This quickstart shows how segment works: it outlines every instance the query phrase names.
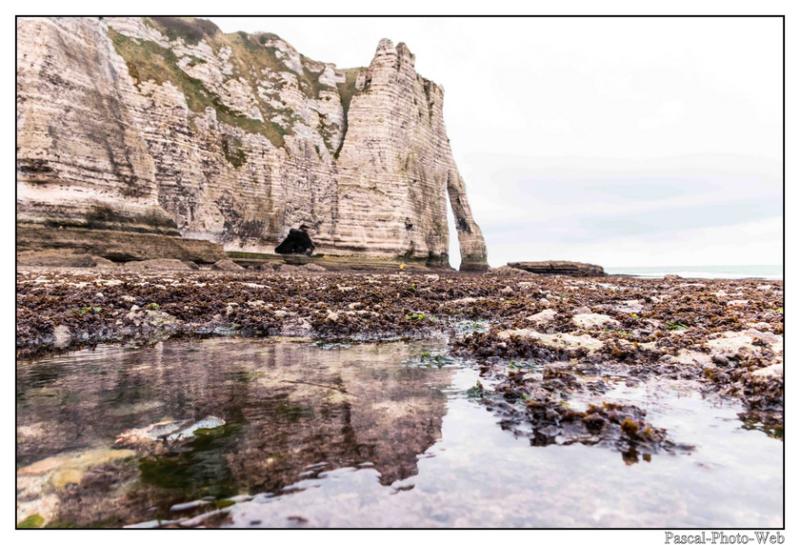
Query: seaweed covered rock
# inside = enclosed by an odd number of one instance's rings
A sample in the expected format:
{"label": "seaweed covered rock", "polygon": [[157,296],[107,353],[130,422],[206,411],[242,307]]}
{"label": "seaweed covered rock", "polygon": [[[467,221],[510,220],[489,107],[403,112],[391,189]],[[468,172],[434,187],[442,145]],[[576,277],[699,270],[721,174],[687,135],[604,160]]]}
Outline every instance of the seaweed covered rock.
{"label": "seaweed covered rock", "polygon": [[537,274],[580,276],[586,277],[595,276],[605,276],[604,269],[598,265],[568,261],[528,261],[524,262],[512,262],[508,263],[509,267]]}

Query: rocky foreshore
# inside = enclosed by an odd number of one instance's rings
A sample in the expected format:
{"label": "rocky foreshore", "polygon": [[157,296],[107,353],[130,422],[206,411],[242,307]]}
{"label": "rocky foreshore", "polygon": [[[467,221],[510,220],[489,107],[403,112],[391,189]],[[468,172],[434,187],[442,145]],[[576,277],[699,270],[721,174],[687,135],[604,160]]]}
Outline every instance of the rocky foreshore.
{"label": "rocky foreshore", "polygon": [[504,268],[482,275],[457,274],[322,272],[304,267],[281,266],[277,271],[205,270],[130,271],[127,267],[84,269],[20,267],[17,278],[17,354],[24,360],[46,352],[110,343],[150,343],[174,337],[243,336],[298,337],[320,340],[374,341],[438,336],[447,338],[452,352],[479,364],[483,381],[475,389],[491,409],[501,413],[512,428],[524,422],[533,424],[532,442],[608,443],[626,452],[633,443],[643,452],[684,448],[670,443],[663,430],[650,426],[639,408],[593,403],[576,410],[567,400],[606,391],[617,381],[642,382],[651,379],[689,381],[708,394],[742,401],[742,421],[779,437],[783,431],[783,282],[754,279],[734,280],[644,279],[629,277],[578,278],[556,275],[540,275]]}

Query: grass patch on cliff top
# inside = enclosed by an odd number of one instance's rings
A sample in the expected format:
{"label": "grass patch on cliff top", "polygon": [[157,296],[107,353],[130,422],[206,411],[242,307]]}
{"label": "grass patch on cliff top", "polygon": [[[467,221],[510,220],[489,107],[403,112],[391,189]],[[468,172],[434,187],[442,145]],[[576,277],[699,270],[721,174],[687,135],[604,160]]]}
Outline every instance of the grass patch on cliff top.
{"label": "grass patch on cliff top", "polygon": [[[137,83],[150,80],[160,84],[169,81],[184,94],[189,108],[195,113],[203,113],[208,106],[215,109],[219,121],[251,133],[264,135],[275,147],[284,147],[284,136],[292,133],[291,126],[299,120],[297,113],[286,107],[276,107],[258,93],[259,85],[269,74],[289,73],[296,77],[298,88],[308,99],[319,99],[322,91],[338,92],[344,113],[342,142],[334,150],[330,130],[321,125],[319,129],[328,148],[338,158],[347,129],[348,112],[353,97],[357,92],[355,83],[358,75],[364,68],[360,67],[343,70],[346,80],[333,86],[320,82],[321,72],[315,70],[323,65],[300,54],[301,72],[288,67],[281,58],[286,54],[268,43],[280,37],[270,33],[249,34],[243,31],[224,35],[211,21],[185,17],[148,17],[144,22],[172,40],[182,38],[186,43],[195,45],[204,39],[216,51],[223,47],[231,48],[229,59],[233,69],[233,76],[246,81],[257,101],[265,121],[254,119],[228,107],[217,94],[207,88],[201,80],[192,77],[178,66],[179,59],[171,49],[162,47],[153,41],[133,39],[109,27],[108,32],[117,51],[127,63],[129,72]],[[229,150],[223,140],[223,152],[227,160],[236,166],[240,158]],[[201,58],[190,57],[189,67],[204,62]],[[271,98],[280,100],[276,92]],[[281,81],[272,80],[280,87]]]}
{"label": "grass patch on cliff top", "polygon": [[170,17],[158,16],[145,18],[145,22],[167,36],[171,41],[179,38],[183,39],[185,43],[195,45],[205,38],[211,38],[221,32],[215,24],[208,20],[190,17]]}
{"label": "grass patch on cliff top", "polygon": [[229,61],[234,65],[236,74],[245,77],[253,86],[258,82],[254,81],[262,76],[264,69],[274,72],[288,72],[296,76],[300,90],[309,98],[316,99],[320,98],[320,91],[325,89],[333,91],[335,87],[319,82],[320,73],[310,70],[309,65],[317,63],[300,54],[300,63],[302,67],[302,73],[299,73],[288,66],[281,60],[282,53],[278,48],[265,44],[272,39],[280,39],[276,34],[262,34],[250,35],[242,31],[231,34],[224,35],[225,44],[233,50]]}
{"label": "grass patch on cliff top", "polygon": [[263,122],[243,115],[227,107],[216,94],[207,89],[201,81],[186,74],[178,65],[178,58],[171,50],[163,48],[154,42],[130,38],[112,29],[107,30],[117,52],[126,62],[130,74],[137,83],[150,80],[162,84],[168,81],[174,85],[184,94],[189,108],[195,113],[203,113],[207,107],[213,107],[219,121],[251,133],[264,135],[275,147],[282,147],[288,130],[269,120]]}

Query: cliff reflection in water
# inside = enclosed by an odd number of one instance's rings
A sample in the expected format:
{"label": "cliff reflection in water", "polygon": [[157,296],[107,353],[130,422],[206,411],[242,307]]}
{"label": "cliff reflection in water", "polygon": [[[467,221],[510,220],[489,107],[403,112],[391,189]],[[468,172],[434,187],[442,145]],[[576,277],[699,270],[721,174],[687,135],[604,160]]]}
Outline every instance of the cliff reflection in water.
{"label": "cliff reflection in water", "polygon": [[214,415],[227,423],[182,445],[155,450],[147,444],[134,446],[134,462],[113,462],[117,468],[106,467],[104,486],[97,486],[99,468],[87,468],[72,486],[61,488],[50,482],[33,484],[22,481],[18,487],[18,501],[42,510],[37,493],[56,503],[48,519],[73,524],[90,524],[104,518],[115,525],[168,515],[170,505],[211,495],[220,498],[243,493],[276,492],[316,471],[372,464],[384,486],[417,474],[417,458],[440,438],[446,404],[444,390],[451,382],[453,370],[400,364],[418,355],[424,347],[399,343],[326,347],[297,343],[274,343],[258,340],[213,339],[201,342],[169,342],[141,349],[100,348],[18,365],[18,467],[22,469],[46,458],[114,446],[115,439],[126,430],[141,428],[166,419],[194,421]]}

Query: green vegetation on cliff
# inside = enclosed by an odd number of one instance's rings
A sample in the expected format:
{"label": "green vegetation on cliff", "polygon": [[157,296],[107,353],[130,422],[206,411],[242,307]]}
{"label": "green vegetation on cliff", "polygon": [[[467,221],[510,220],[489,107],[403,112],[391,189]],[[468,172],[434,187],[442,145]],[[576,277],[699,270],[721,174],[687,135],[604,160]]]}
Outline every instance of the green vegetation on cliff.
{"label": "green vegetation on cliff", "polygon": [[169,49],[164,48],[153,42],[130,38],[110,28],[108,31],[117,52],[126,62],[130,74],[138,84],[151,80],[158,84],[162,84],[168,81],[174,85],[184,94],[189,108],[196,113],[203,113],[209,106],[215,110],[219,121],[251,133],[260,134],[269,139],[271,143],[277,147],[282,147],[284,143],[284,136],[290,132],[272,121],[261,121],[247,117],[231,109],[222,102],[219,96],[207,89],[201,81],[188,75],[178,65],[178,57]]}
{"label": "green vegetation on cliff", "polygon": [[[232,75],[249,88],[264,121],[252,118],[230,107],[200,80],[191,76],[192,68],[207,61],[192,55],[180,59],[171,48],[161,46],[156,42],[131,38],[109,27],[108,32],[116,50],[126,62],[130,74],[139,86],[145,80],[161,84],[169,81],[182,92],[191,111],[201,114],[209,107],[215,110],[218,121],[247,132],[266,136],[275,147],[284,147],[284,136],[291,134],[293,125],[301,120],[299,115],[287,106],[281,106],[280,89],[296,80],[298,89],[310,100],[319,100],[325,92],[339,95],[344,115],[342,130],[343,136],[347,131],[347,118],[353,96],[357,93],[356,80],[363,67],[343,70],[345,79],[334,86],[320,81],[325,65],[298,54],[294,61],[287,57],[297,54],[283,46],[275,47],[280,37],[274,34],[237,32],[225,35],[210,21],[188,17],[145,17],[143,22],[172,41],[179,40],[193,46],[204,40],[216,53],[225,47],[231,50],[225,61],[230,64]],[[334,138],[338,128],[322,119],[317,128],[329,150],[338,158],[343,143]],[[228,162],[239,168],[246,161],[241,146],[233,147],[224,139],[221,143],[223,153]]]}
{"label": "green vegetation on cliff", "polygon": [[[138,84],[145,81],[153,81],[160,85],[169,81],[185,95],[188,107],[194,112],[203,113],[209,106],[215,110],[219,121],[247,132],[265,135],[275,147],[283,147],[285,135],[292,134],[292,126],[300,120],[299,114],[287,106],[281,107],[279,89],[296,81],[299,91],[310,100],[319,100],[325,92],[339,94],[344,114],[342,132],[347,131],[347,116],[352,97],[356,94],[355,81],[362,68],[344,69],[345,81],[332,85],[319,81],[326,66],[282,46],[276,47],[275,40],[281,40],[277,35],[268,33],[249,34],[244,32],[224,34],[210,21],[184,17],[144,17],[145,23],[172,41],[179,40],[193,46],[204,40],[217,54],[223,47],[231,50],[226,57],[234,77],[249,88],[265,121],[257,120],[227,106],[220,97],[200,80],[191,76],[189,69],[207,61],[195,56],[180,59],[172,49],[163,47],[152,41],[131,38],[111,28],[107,29],[117,51],[126,61],[130,74]],[[318,128],[328,148],[337,158],[342,144],[335,140],[336,127],[321,121]],[[238,167],[245,161],[223,141],[223,152],[228,161]],[[293,61],[290,55],[297,55]]]}
{"label": "green vegetation on cliff", "polygon": [[150,25],[164,34],[171,40],[175,40],[181,38],[188,44],[194,45],[198,43],[203,39],[212,37],[220,33],[219,28],[209,20],[189,17],[162,17],[154,17],[144,18],[145,23]]}
{"label": "green vegetation on cliff", "polygon": [[363,66],[344,70],[345,76],[345,81],[337,84],[343,109],[343,119],[344,126],[342,127],[343,131],[341,143],[334,153],[334,157],[338,158],[339,154],[341,150],[348,127],[348,116],[350,104],[354,95],[356,94],[356,80],[359,73],[364,70]]}
{"label": "green vegetation on cliff", "polygon": [[226,135],[222,140],[222,147],[223,153],[227,161],[235,167],[238,168],[245,164],[246,160],[246,155],[242,147],[241,140],[233,136]]}

